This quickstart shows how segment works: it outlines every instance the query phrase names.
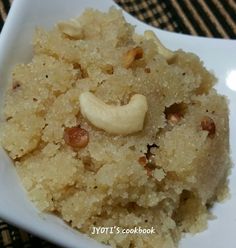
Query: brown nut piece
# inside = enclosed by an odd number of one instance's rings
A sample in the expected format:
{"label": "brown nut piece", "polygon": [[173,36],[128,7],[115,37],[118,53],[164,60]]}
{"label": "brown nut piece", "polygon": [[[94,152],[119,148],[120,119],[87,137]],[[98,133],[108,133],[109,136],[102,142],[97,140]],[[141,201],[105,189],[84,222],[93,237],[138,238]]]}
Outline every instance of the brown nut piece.
{"label": "brown nut piece", "polygon": [[130,68],[132,64],[135,60],[140,59],[143,57],[143,49],[141,47],[137,46],[137,47],[131,49],[127,52],[124,54],[123,59],[123,63],[124,67],[128,69],[129,68]]}
{"label": "brown nut piece", "polygon": [[140,165],[145,166],[146,166],[147,161],[146,156],[143,156],[139,158],[138,161]]}
{"label": "brown nut piece", "polygon": [[78,127],[65,128],[64,133],[64,137],[65,143],[73,148],[83,148],[87,146],[89,141],[89,133],[84,129],[78,126]]}
{"label": "brown nut piece", "polygon": [[172,113],[174,114],[168,114],[167,117],[168,122],[172,124],[173,125],[177,124],[181,119],[181,115],[177,113]]}
{"label": "brown nut piece", "polygon": [[145,156],[141,156],[138,160],[139,164],[144,167],[145,171],[146,169],[147,176],[151,177],[153,174],[154,169],[156,169],[157,168],[154,161],[155,160],[155,156],[153,155],[149,156],[148,158]]}
{"label": "brown nut piece", "polygon": [[201,124],[202,130],[208,131],[208,137],[213,138],[215,134],[216,130],[216,127],[214,122],[213,119],[207,116],[204,116],[201,121]]}

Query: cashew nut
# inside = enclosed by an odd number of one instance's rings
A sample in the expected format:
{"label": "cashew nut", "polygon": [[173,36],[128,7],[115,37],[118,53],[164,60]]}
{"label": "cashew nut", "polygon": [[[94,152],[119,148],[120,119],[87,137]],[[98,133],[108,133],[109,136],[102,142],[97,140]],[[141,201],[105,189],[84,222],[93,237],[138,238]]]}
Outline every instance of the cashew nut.
{"label": "cashew nut", "polygon": [[158,52],[162,55],[167,59],[167,61],[173,58],[174,54],[173,52],[164,46],[158,38],[153,31],[149,30],[148,30],[144,32],[144,37],[148,40],[153,40],[157,46]]}
{"label": "cashew nut", "polygon": [[125,135],[133,133],[142,130],[146,113],[148,109],[147,101],[145,96],[138,94],[133,95],[127,105],[117,106],[113,105],[109,105],[100,100],[96,96],[89,92],[83,92],[79,98],[81,111],[82,115],[90,121],[94,126],[112,134]]}
{"label": "cashew nut", "polygon": [[131,49],[126,53],[125,53],[123,57],[123,61],[124,67],[128,69],[128,67],[129,69],[134,61],[143,57],[143,49],[140,47],[136,47]]}
{"label": "cashew nut", "polygon": [[75,19],[71,19],[71,20],[58,23],[57,26],[60,31],[65,34],[72,38],[77,39],[82,39],[84,37],[83,30],[79,22]]}

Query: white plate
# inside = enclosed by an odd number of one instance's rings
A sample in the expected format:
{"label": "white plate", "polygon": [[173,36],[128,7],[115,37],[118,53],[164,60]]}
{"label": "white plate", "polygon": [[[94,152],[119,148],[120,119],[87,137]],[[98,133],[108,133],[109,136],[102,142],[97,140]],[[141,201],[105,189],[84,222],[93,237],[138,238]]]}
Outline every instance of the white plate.
{"label": "white plate", "polygon": [[[32,54],[31,42],[33,33],[36,26],[42,26],[48,28],[52,27],[57,21],[80,15],[86,7],[91,7],[106,11],[112,5],[116,5],[110,0],[104,0],[100,1],[94,0],[36,0],[32,1],[26,0],[14,0],[11,10],[0,37],[0,99],[1,103],[0,112],[2,109],[2,105],[4,92],[12,67],[17,63],[30,61]],[[21,186],[13,165],[3,150],[0,150],[0,218],[5,220],[28,231],[60,245],[64,247],[79,247],[77,248],[105,247],[84,235],[72,230],[56,217],[39,213],[29,201],[24,191]],[[131,23],[137,26],[136,30],[141,33],[146,29],[151,29],[156,32],[165,45],[171,49],[183,48],[184,50],[191,51],[199,55],[205,63],[206,67],[214,72],[218,78],[219,82],[216,87],[220,93],[227,95],[230,101],[230,139],[233,163],[236,159],[235,140],[232,139],[236,137],[236,66],[236,41],[230,40],[210,39],[177,34],[162,31],[151,27],[138,21],[129,15],[125,14],[126,19]],[[217,219],[209,221],[209,226],[207,230],[199,234],[190,237],[189,235],[181,241],[180,247],[183,248],[224,248],[236,248],[236,169],[234,168],[230,177],[230,181],[231,199],[224,203],[214,205],[213,213],[217,216]]]}

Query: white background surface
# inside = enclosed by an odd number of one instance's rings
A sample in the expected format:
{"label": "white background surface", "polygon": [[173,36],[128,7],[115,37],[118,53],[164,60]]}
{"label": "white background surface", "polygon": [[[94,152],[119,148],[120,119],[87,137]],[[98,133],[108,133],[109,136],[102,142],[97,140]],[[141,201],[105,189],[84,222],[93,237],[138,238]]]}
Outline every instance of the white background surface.
{"label": "white background surface", "polygon": [[[31,40],[35,27],[40,26],[48,28],[52,27],[57,21],[77,16],[81,14],[86,7],[91,7],[106,11],[112,5],[116,5],[110,0],[104,0],[100,1],[92,0],[14,0],[13,6],[8,17],[0,38],[0,114],[2,109],[2,101],[5,87],[13,65],[20,62],[28,62],[32,55]],[[93,247],[99,248],[104,246],[91,239],[86,236],[75,231],[66,226],[63,222],[56,217],[39,213],[28,200],[24,191],[21,186],[11,162],[3,150],[0,150],[0,217],[16,225],[51,241],[66,247],[90,248]],[[204,62],[206,67],[214,72],[219,80],[217,88],[220,93],[227,95],[230,101],[230,138],[232,157],[234,164],[236,160],[236,126],[236,41],[203,38],[180,35],[159,30],[151,27],[138,21],[129,15],[125,14],[126,19],[131,23],[136,25],[136,31],[142,34],[145,29],[152,29],[167,47],[174,50],[181,48],[185,50],[194,52],[200,56]],[[230,179],[230,183],[231,199],[224,203],[214,205],[213,212],[217,219],[209,221],[209,226],[207,230],[199,234],[192,236],[188,236],[181,241],[180,248],[236,248],[236,171],[234,167]]]}

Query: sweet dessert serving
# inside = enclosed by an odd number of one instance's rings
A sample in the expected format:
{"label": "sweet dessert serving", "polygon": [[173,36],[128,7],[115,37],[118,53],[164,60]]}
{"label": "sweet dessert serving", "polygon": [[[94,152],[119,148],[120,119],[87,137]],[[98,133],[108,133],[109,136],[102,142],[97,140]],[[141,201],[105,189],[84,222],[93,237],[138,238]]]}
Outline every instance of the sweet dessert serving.
{"label": "sweet dessert serving", "polygon": [[[5,121],[2,126],[1,137],[1,144],[15,163],[16,169],[30,198],[41,211],[55,213],[73,227],[112,247],[163,247],[168,248],[177,246],[182,234],[187,232],[194,233],[205,229],[210,215],[209,208],[215,201],[223,199],[227,194],[227,177],[230,169],[229,148],[228,110],[226,98],[218,94],[213,87],[216,79],[204,66],[196,55],[179,50],[171,51],[162,44],[152,31],[147,31],[142,35],[135,34],[134,27],[125,21],[120,11],[113,8],[106,13],[91,9],[86,10],[80,17],[58,23],[50,32],[38,27],[33,41],[34,55],[30,63],[17,65],[13,70],[10,84],[5,96]],[[104,232],[93,232],[94,228],[104,227],[114,231]],[[146,230],[146,234],[132,233],[131,229]]]}

